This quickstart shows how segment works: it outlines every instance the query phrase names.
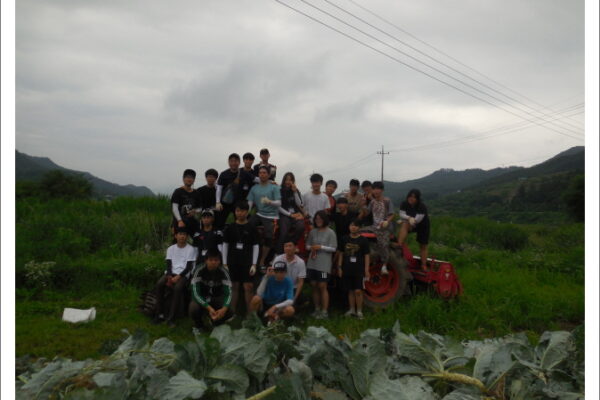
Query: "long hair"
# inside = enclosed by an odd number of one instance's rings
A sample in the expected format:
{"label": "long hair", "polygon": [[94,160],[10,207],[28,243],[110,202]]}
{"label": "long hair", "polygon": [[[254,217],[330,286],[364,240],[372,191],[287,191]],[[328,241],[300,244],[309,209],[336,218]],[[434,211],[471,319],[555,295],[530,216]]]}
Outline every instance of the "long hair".
{"label": "long hair", "polygon": [[410,190],[407,195],[406,198],[408,201],[408,198],[414,195],[417,200],[417,204],[420,204],[421,200],[421,193],[419,189],[414,188]]}
{"label": "long hair", "polygon": [[[326,211],[325,210],[321,210],[317,212],[313,218],[313,225],[318,228],[328,227],[329,223],[329,217]],[[319,217],[322,219],[323,223],[324,224],[320,227],[317,227],[316,221],[317,217]]]}

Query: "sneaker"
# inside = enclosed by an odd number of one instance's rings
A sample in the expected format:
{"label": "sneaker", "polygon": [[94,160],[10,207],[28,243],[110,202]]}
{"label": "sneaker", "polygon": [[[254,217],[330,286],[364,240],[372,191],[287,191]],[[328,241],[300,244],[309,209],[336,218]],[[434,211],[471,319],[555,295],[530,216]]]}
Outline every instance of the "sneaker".
{"label": "sneaker", "polygon": [[355,314],[354,310],[349,310],[343,315],[346,317],[351,317],[355,316]]}
{"label": "sneaker", "polygon": [[318,319],[327,319],[329,318],[328,311],[324,310],[322,310],[317,318]]}
{"label": "sneaker", "polygon": [[235,320],[236,318],[236,314],[232,313],[229,317],[224,320],[225,323],[231,322]]}
{"label": "sneaker", "polygon": [[381,274],[384,275],[388,275],[389,273],[388,269],[386,265],[383,265],[381,269]]}
{"label": "sneaker", "polygon": [[321,310],[319,309],[315,309],[313,313],[311,313],[311,317],[316,318],[318,319],[321,314]]}
{"label": "sneaker", "polygon": [[357,319],[361,320],[364,319],[364,315],[363,315],[362,311],[357,311],[355,315]]}
{"label": "sneaker", "polygon": [[164,316],[163,314],[159,314],[154,317],[151,322],[152,324],[157,325],[163,322],[164,320]]}

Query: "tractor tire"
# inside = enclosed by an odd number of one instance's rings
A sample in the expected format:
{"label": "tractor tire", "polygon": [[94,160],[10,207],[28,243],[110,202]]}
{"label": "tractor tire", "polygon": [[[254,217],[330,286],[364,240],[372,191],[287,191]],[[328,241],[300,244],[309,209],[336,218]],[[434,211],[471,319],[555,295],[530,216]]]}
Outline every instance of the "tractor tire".
{"label": "tractor tire", "polygon": [[371,243],[371,251],[370,280],[365,282],[364,299],[365,306],[375,309],[383,309],[399,300],[403,295],[410,295],[408,282],[413,279],[407,267],[407,263],[396,249],[390,248],[390,256],[387,264],[388,274],[386,275],[381,274],[382,263],[379,255],[376,251],[376,246]]}

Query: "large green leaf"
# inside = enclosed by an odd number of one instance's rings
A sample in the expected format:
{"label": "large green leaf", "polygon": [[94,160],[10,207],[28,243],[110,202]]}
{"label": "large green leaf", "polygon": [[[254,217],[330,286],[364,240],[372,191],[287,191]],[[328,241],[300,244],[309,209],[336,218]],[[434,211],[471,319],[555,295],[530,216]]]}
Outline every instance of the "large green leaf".
{"label": "large green leaf", "polygon": [[240,394],[244,394],[249,385],[249,379],[248,375],[244,369],[238,366],[230,364],[224,364],[216,367],[208,374],[207,378],[218,381],[229,391]]}
{"label": "large green leaf", "polygon": [[424,400],[435,400],[438,398],[434,393],[431,387],[424,381],[420,378],[410,376],[404,377],[398,380],[390,380],[382,370],[373,376],[369,390],[369,396],[365,399],[372,400],[411,400],[415,399]]}
{"label": "large green leaf", "polygon": [[72,377],[78,374],[89,362],[82,361],[74,362],[68,359],[56,359],[38,372],[33,374],[26,384],[22,388],[22,393],[27,395],[26,397],[38,399],[44,399],[49,397],[54,393],[62,388],[68,378]]}
{"label": "large green leaf", "polygon": [[170,378],[168,384],[162,389],[161,398],[165,400],[182,400],[188,398],[197,399],[201,398],[207,388],[206,383],[202,380],[198,380],[194,378],[187,372],[182,370],[176,375]]}
{"label": "large green leaf", "polygon": [[[117,349],[114,354],[123,353],[130,352],[128,351],[136,350],[140,349],[144,347],[148,344],[148,333],[139,329],[133,334],[126,338]],[[128,333],[125,329],[124,332]]]}
{"label": "large green leaf", "polygon": [[574,351],[575,347],[571,334],[565,331],[558,331],[554,332],[544,332],[541,337],[538,345],[536,348],[536,353],[540,361],[540,365],[541,369],[548,371],[553,369],[561,363]]}

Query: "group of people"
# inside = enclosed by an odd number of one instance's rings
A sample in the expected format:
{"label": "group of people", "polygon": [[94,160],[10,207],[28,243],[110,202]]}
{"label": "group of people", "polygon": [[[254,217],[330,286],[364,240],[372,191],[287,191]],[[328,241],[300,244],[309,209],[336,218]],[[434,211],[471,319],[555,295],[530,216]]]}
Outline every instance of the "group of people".
{"label": "group of people", "polygon": [[[317,172],[310,177],[311,190],[300,195],[293,172],[285,173],[280,183],[276,182],[277,167],[269,162],[270,155],[268,149],[261,149],[259,163],[253,165],[255,158],[250,152],[241,158],[236,152],[228,156],[229,168],[219,174],[214,168],[205,171],[206,185],[194,190],[196,172],[187,168],[183,174],[183,185],[174,191],[171,200],[173,220],[174,242],[166,251],[166,271],[156,285],[157,303],[154,321],[174,325],[178,310],[185,306],[197,328],[206,328],[230,320],[236,315],[240,292],[243,292],[247,313],[259,313],[268,322],[293,317],[301,300],[305,281],[312,285],[313,318],[328,318],[329,300],[328,282],[332,279],[332,270],[340,278],[347,292],[349,308],[345,315],[363,319],[363,284],[371,278],[370,241],[361,233],[368,231],[376,236],[376,249],[382,265],[380,274],[388,274],[391,224],[395,217],[392,202],[384,194],[384,184],[380,180],[375,182],[350,180],[349,190],[336,198],[337,183],[333,180],[326,181],[323,193],[323,177]],[[427,269],[427,247],[429,236],[429,219],[418,189],[412,189],[400,206],[398,244],[403,245],[409,232],[417,232],[422,268]],[[164,304],[167,287],[172,291],[170,304]],[[187,291],[192,291],[189,305],[182,304]]]}

